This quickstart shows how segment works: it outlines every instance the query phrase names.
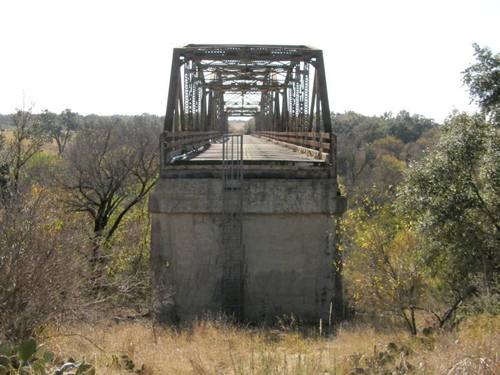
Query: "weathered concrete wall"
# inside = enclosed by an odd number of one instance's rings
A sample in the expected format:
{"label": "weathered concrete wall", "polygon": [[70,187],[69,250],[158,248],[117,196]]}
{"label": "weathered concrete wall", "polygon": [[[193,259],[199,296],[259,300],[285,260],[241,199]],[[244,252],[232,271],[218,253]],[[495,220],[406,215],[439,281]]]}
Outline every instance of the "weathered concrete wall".
{"label": "weathered concrete wall", "polygon": [[[292,313],[304,320],[317,322],[319,318],[327,319],[331,300],[335,300],[335,275],[332,263],[335,256],[335,230],[333,217],[345,211],[345,198],[337,196],[335,183],[328,179],[248,179],[243,181],[243,216],[242,220],[244,255],[243,264],[244,286],[243,307],[245,321],[272,321],[277,316]],[[220,179],[161,179],[150,199],[150,211],[152,215],[152,235],[151,258],[157,292],[164,295],[167,287],[173,303],[162,306],[160,318],[172,320],[189,320],[208,311],[215,313],[221,311],[221,287],[225,254],[221,236],[222,184]]]}

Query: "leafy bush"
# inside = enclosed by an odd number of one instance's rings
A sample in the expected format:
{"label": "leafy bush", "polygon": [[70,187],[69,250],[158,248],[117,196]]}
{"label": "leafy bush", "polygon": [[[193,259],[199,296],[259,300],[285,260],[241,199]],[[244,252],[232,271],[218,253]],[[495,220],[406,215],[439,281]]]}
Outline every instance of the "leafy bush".
{"label": "leafy bush", "polygon": [[349,357],[349,361],[351,368],[350,374],[401,374],[401,375],[413,373],[415,368],[409,361],[408,358],[412,351],[407,346],[391,342],[390,342],[385,349],[381,350],[374,346],[372,354],[366,354],[354,353]]}
{"label": "leafy bush", "polygon": [[433,151],[411,167],[400,189],[400,200],[405,211],[417,224],[417,233],[426,243],[426,263],[441,282],[441,288],[449,290],[452,300],[465,301],[471,296],[480,294],[491,295],[498,293],[496,282],[499,270],[500,226],[500,134],[493,123],[486,121],[483,115],[469,115],[462,113],[457,113],[449,118],[442,130],[442,134]]}
{"label": "leafy bush", "polygon": [[49,371],[55,375],[62,375],[70,371],[75,375],[95,375],[95,369],[84,361],[78,363],[72,360],[62,364],[58,368],[55,363],[55,357],[53,352],[43,349],[43,345],[38,345],[36,339],[29,338],[16,345],[8,343],[0,343],[0,375],[26,375],[30,374],[43,375],[47,374]]}
{"label": "leafy bush", "polygon": [[351,233],[346,233],[349,237],[349,250],[346,254],[345,270],[350,300],[358,311],[380,315],[390,315],[399,317],[406,323],[411,333],[416,334],[417,330],[415,313],[423,301],[428,284],[425,277],[425,271],[422,260],[422,250],[414,232],[408,222],[395,212],[394,208],[388,204],[381,206],[370,204],[368,212],[364,209],[351,210],[347,215],[345,225],[351,229]]}

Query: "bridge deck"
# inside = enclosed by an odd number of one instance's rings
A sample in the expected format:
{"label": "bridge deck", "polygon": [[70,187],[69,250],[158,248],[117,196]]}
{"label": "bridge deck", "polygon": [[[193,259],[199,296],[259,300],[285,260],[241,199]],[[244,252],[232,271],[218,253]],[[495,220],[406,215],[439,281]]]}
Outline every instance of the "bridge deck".
{"label": "bridge deck", "polygon": [[[286,147],[265,139],[249,135],[243,135],[243,160],[258,161],[276,161],[299,162],[321,162],[321,161],[305,154],[295,151],[290,148]],[[214,143],[205,151],[190,159],[191,161],[198,162],[222,160],[222,143]]]}

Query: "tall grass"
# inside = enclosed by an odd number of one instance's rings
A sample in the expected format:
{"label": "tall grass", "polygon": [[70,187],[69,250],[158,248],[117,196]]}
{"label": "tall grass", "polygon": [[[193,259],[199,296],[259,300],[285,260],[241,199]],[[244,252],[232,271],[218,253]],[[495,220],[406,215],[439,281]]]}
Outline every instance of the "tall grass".
{"label": "tall grass", "polygon": [[381,373],[387,369],[395,373],[452,374],[494,374],[500,372],[500,319],[496,316],[483,316],[467,322],[456,331],[438,333],[431,337],[411,337],[403,332],[378,332],[366,326],[345,326],[334,336],[306,335],[296,330],[281,330],[245,328],[219,321],[200,321],[185,329],[153,327],[149,322],[135,323],[102,323],[96,326],[82,324],[51,329],[47,343],[61,361],[69,357],[84,358],[96,366],[98,374],[121,374],[126,373],[153,374],[320,374]]}

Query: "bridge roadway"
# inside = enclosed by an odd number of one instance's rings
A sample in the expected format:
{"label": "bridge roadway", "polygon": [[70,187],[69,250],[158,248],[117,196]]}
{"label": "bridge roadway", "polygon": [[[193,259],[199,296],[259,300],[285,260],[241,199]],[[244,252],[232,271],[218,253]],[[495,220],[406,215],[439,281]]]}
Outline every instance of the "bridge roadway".
{"label": "bridge roadway", "polygon": [[[321,160],[316,159],[303,153],[297,152],[290,148],[260,137],[249,135],[243,135],[243,160],[256,161],[276,161],[299,162],[321,162]],[[212,143],[208,149],[190,159],[191,161],[200,162],[205,162],[222,160],[222,143]],[[234,155],[236,158],[236,149],[238,145],[234,142],[233,148]],[[231,139],[225,144],[230,148],[231,146]]]}

